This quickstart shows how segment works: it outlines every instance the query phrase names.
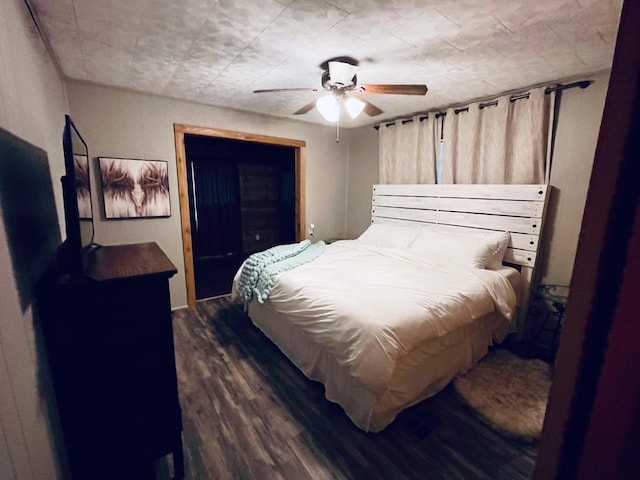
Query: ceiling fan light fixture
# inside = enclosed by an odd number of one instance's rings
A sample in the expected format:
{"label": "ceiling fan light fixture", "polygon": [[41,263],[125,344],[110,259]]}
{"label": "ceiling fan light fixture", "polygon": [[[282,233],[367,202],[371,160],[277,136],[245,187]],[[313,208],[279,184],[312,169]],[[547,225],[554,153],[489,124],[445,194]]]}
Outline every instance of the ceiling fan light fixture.
{"label": "ceiling fan light fixture", "polygon": [[365,107],[365,103],[362,101],[354,97],[350,97],[346,99],[345,104],[347,110],[352,119],[358,117]]}
{"label": "ceiling fan light fixture", "polygon": [[316,102],[316,106],[324,119],[330,122],[337,122],[339,118],[339,106],[336,98],[334,94],[330,94],[319,98]]}
{"label": "ceiling fan light fixture", "polygon": [[347,86],[352,85],[357,71],[357,65],[353,65],[342,61],[329,61],[328,64],[330,79],[332,83]]}

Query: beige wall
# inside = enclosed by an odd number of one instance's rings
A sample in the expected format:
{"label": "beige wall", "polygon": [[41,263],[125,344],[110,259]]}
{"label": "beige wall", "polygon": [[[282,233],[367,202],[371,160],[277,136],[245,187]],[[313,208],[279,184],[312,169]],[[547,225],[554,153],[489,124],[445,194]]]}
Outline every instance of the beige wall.
{"label": "beige wall", "polygon": [[[56,414],[49,415],[47,406],[51,398],[48,388],[48,376],[42,353],[38,346],[38,329],[34,322],[33,306],[29,306],[23,311],[20,303],[3,221],[0,215],[0,323],[0,479],[28,479],[33,480],[62,478],[57,460],[50,418],[56,423]],[[64,172],[62,145],[62,135],[67,104],[64,86],[39,37],[22,0],[3,0],[0,4],[0,127],[46,151],[48,155],[60,225],[63,225],[62,196],[59,179]]]}
{"label": "beige wall", "polygon": [[371,213],[372,186],[379,182],[378,139],[378,132],[371,126],[354,129],[349,131],[348,172],[346,227],[345,228],[346,238],[356,238],[370,225]]}
{"label": "beige wall", "polygon": [[[186,305],[186,294],[179,208],[173,124],[178,123],[284,137],[306,141],[306,222],[315,224],[315,239],[329,239],[343,236],[346,216],[347,168],[349,131],[341,131],[340,142],[336,143],[335,128],[269,117],[250,113],[200,105],[188,102],[92,85],[80,82],[69,82],[67,86],[71,116],[88,145],[91,160],[94,214],[97,218],[95,226],[95,242],[102,244],[112,244],[156,241],[178,268],[179,273],[171,279],[171,297],[174,308]],[[107,156],[168,161],[172,213],[171,218],[126,220],[104,220],[104,213],[98,200],[100,188],[96,157]]]}
{"label": "beige wall", "polygon": [[563,91],[559,112],[555,147],[550,182],[554,187],[544,228],[543,259],[541,266],[541,282],[551,284],[569,285],[570,283],[586,198],[607,90],[609,78],[609,73],[585,77],[595,81],[586,89],[575,88]]}

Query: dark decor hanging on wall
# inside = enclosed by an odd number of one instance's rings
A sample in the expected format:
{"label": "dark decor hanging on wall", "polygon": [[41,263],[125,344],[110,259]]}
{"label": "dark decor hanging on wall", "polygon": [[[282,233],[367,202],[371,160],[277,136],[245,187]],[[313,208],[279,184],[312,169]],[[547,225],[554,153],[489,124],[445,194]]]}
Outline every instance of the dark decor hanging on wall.
{"label": "dark decor hanging on wall", "polygon": [[73,153],[74,160],[75,182],[79,214],[79,219],[89,219],[93,218],[92,212],[91,201],[89,173],[89,163],[87,155],[77,154]]}
{"label": "dark decor hanging on wall", "polygon": [[168,177],[168,165],[166,161],[104,157],[100,157],[99,160],[105,215],[107,219],[166,217],[171,216]]}

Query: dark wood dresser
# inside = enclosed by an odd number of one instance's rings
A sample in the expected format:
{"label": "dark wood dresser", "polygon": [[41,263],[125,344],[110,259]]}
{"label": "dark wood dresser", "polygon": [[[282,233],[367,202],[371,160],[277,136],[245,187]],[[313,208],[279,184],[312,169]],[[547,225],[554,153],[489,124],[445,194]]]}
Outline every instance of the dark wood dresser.
{"label": "dark wood dresser", "polygon": [[43,323],[71,476],[74,480],[91,479],[139,479],[154,478],[154,461],[166,455],[172,454],[176,479],[184,478],[181,432],[182,427],[177,385],[168,279],[176,273],[176,268],[155,243],[136,244],[98,247],[86,259],[83,276],[73,278],[66,276],[58,278],[48,290],[46,314]]}

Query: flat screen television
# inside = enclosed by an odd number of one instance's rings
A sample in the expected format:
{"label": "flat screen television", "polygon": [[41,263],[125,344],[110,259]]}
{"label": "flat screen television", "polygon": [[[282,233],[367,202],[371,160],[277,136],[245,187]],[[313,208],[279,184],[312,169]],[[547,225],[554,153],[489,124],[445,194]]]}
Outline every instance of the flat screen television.
{"label": "flat screen television", "polygon": [[61,178],[63,193],[66,233],[66,239],[61,246],[59,254],[59,267],[62,272],[75,276],[83,274],[84,260],[93,243],[94,231],[89,170],[89,159],[87,145],[80,134],[69,115],[65,115],[65,125],[63,135],[63,145],[65,165],[65,175]]}

